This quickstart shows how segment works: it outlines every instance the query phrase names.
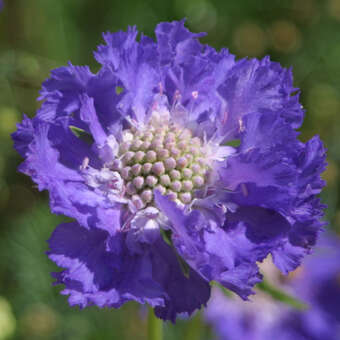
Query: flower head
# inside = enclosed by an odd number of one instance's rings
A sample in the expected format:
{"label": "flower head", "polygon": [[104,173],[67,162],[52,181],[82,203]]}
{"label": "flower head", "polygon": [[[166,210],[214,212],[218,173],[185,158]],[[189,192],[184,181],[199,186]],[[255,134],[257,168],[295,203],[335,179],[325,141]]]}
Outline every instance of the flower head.
{"label": "flower head", "polygon": [[214,290],[212,298],[209,303],[205,313],[206,319],[213,327],[220,339],[237,340],[267,340],[271,339],[286,340],[292,339],[303,340],[307,339],[320,340],[326,339],[335,340],[340,338],[340,316],[339,312],[340,294],[339,276],[340,272],[339,258],[340,254],[340,240],[332,234],[322,236],[318,243],[316,252],[305,261],[303,266],[284,284],[281,283],[281,289],[289,291],[294,295],[308,304],[308,310],[297,310],[272,301],[262,293],[254,297],[254,301],[245,304],[231,298],[226,298],[220,290]]}
{"label": "flower head", "polygon": [[[269,60],[245,59],[237,61],[225,48],[219,52],[197,40],[204,34],[194,34],[186,29],[182,22],[160,23],[156,29],[156,42],[142,35],[139,41],[134,27],[125,32],[104,33],[105,45],[100,45],[94,56],[103,67],[95,75],[86,67],[69,65],[52,71],[51,77],[43,83],[41,94],[42,106],[33,119],[25,118],[13,135],[16,149],[26,159],[19,169],[33,178],[40,190],[49,190],[52,212],[73,217],[75,222],[59,225],[50,239],[50,258],[65,270],[56,274],[57,282],[66,285],[63,293],[69,295],[70,304],[118,307],[130,300],[151,304],[160,318],[175,320],[177,313],[190,313],[207,302],[210,292],[209,282],[215,280],[246,299],[253,287],[261,278],[256,263],[271,253],[277,266],[285,272],[296,268],[315,241],[321,226],[322,207],[317,196],[324,184],[319,175],[325,168],[325,151],[317,136],[305,144],[297,140],[295,129],[301,125],[303,113],[290,71]],[[240,141],[238,148],[227,145],[235,139]]]}

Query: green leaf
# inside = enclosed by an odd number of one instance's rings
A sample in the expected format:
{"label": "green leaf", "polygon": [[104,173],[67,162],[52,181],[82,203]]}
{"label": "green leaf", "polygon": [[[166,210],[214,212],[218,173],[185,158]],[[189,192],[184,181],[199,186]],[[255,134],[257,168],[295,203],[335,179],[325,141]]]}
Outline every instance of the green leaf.
{"label": "green leaf", "polygon": [[165,230],[161,228],[160,227],[160,232],[163,239],[165,243],[167,243],[173,250],[176,256],[178,262],[180,266],[184,276],[187,278],[189,278],[190,274],[190,267],[186,262],[178,253],[172,241],[171,236],[172,233],[171,230]]}
{"label": "green leaf", "polygon": [[263,281],[257,284],[255,287],[271,296],[273,299],[281,302],[300,310],[304,310],[308,308],[308,306],[303,302],[285,292],[274,286],[264,279]]}
{"label": "green leaf", "polygon": [[165,230],[161,228],[160,227],[160,232],[163,239],[169,246],[173,247],[172,241],[171,238],[171,231],[169,230]]}
{"label": "green leaf", "polygon": [[120,86],[116,86],[115,89],[117,95],[121,94],[124,90],[124,88]]}
{"label": "green leaf", "polygon": [[155,315],[153,308],[150,305],[148,308],[147,333],[148,336],[147,339],[150,340],[162,340],[163,338],[163,320],[162,320]]}
{"label": "green leaf", "polygon": [[213,282],[211,284],[220,288],[220,289],[224,294],[225,296],[229,298],[232,297],[233,294],[234,293],[223,286],[219,283],[215,281],[211,281]]}
{"label": "green leaf", "polygon": [[182,257],[175,251],[175,254],[182,271],[183,275],[187,278],[191,277],[190,276],[190,267]]}
{"label": "green leaf", "polygon": [[222,145],[226,146],[239,147],[240,145],[240,139],[236,139],[228,141]]}
{"label": "green leaf", "polygon": [[[306,310],[308,307],[305,303],[292,296],[285,292],[272,285],[265,280],[262,281],[262,282],[256,285],[256,288],[262,291],[271,296],[274,300],[279,301],[292,307],[301,310]],[[229,290],[216,281],[212,281],[212,285],[219,287],[226,297],[230,298],[234,295],[232,291]]]}
{"label": "green leaf", "polygon": [[88,144],[93,144],[94,140],[91,134],[90,134],[84,130],[79,128],[75,126],[70,125],[69,127],[72,132],[74,135]]}

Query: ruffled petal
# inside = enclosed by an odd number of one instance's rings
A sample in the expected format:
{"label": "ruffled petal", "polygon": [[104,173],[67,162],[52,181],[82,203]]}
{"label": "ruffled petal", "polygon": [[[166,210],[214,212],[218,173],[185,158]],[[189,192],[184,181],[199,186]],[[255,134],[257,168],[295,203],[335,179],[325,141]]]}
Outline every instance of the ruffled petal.
{"label": "ruffled petal", "polygon": [[100,45],[95,55],[97,61],[106,66],[111,67],[113,73],[119,80],[122,91],[122,98],[116,107],[125,115],[128,114],[138,121],[143,122],[147,113],[155,92],[159,86],[160,80],[157,61],[158,61],[158,55],[155,43],[149,38],[142,36],[141,41],[137,43],[136,39],[138,33],[135,27],[129,27],[128,32],[108,33],[103,35],[106,45]]}
{"label": "ruffled petal", "polygon": [[155,30],[159,52],[160,58],[160,63],[164,65],[173,62],[173,60],[180,62],[186,59],[190,55],[200,52],[201,49],[200,44],[197,39],[206,35],[206,33],[193,33],[188,30],[184,25],[185,20],[180,20],[182,21],[165,22],[158,24]]}
{"label": "ruffled petal", "polygon": [[282,239],[278,247],[272,250],[273,260],[281,270],[285,273],[294,269],[300,264],[303,257],[315,243],[318,234],[324,223],[320,221],[324,207],[316,196],[325,184],[320,175],[325,168],[325,150],[319,138],[315,137],[305,144],[299,142],[296,138],[296,132],[280,118],[274,116],[270,117],[265,114],[258,114],[245,117],[244,130],[241,135],[241,144],[237,153],[230,156],[224,166],[220,168],[220,177],[226,189],[232,191],[225,194],[225,201],[230,201],[241,207],[248,206],[260,206],[277,212],[289,222],[291,228],[286,237]]}
{"label": "ruffled petal", "polygon": [[90,131],[98,146],[103,147],[107,139],[107,136],[98,120],[97,114],[94,106],[94,102],[93,98],[91,98],[86,94],[80,97],[81,106],[80,109],[80,117],[83,122],[87,123]]}
{"label": "ruffled petal", "polygon": [[[152,271],[151,265],[145,256],[132,257],[124,251],[123,241],[118,233],[111,241],[107,232],[96,229],[87,230],[76,223],[60,224],[52,235],[49,241],[50,249],[48,257],[66,270],[53,275],[57,278],[57,284],[65,284],[65,289],[62,293],[70,296],[69,301],[71,305],[79,305],[83,307],[94,304],[100,307],[119,307],[125,302],[132,299],[142,303],[149,302],[152,306],[163,304],[162,289],[151,279]],[[115,248],[108,252],[108,247],[112,248],[114,242]]]}
{"label": "ruffled petal", "polygon": [[224,49],[217,53],[213,48],[201,44],[197,39],[205,35],[205,33],[192,33],[184,27],[184,20],[167,23],[162,23],[157,26],[156,33],[158,47],[162,74],[162,83],[169,99],[176,105],[174,111],[185,111],[181,119],[185,121],[185,125],[190,124],[195,131],[197,135],[203,135],[203,129],[207,137],[212,137],[217,128],[217,124],[223,119],[224,111],[226,104],[223,98],[218,94],[217,89],[222,83],[226,75],[234,64],[234,56]]}
{"label": "ruffled petal", "polygon": [[88,125],[84,123],[79,116],[79,111],[82,104],[81,99],[85,94],[94,99],[94,105],[98,113],[98,120],[106,130],[114,129],[114,125],[121,119],[121,115],[117,110],[116,106],[121,97],[116,91],[116,86],[118,86],[118,79],[109,69],[104,67],[95,75],[90,70],[88,67],[78,66],[74,66],[70,63],[68,67],[61,67],[56,69],[51,72],[51,77],[43,83],[39,99],[44,101],[41,107],[38,111],[37,116],[41,120],[49,122],[55,121],[66,120],[66,124],[76,126],[89,132]]}
{"label": "ruffled petal", "polygon": [[34,138],[33,133],[34,132],[32,120],[30,119],[25,115],[24,116],[22,122],[17,124],[17,131],[12,134],[12,136],[14,143],[14,147],[19,154],[23,157],[25,157],[28,150],[28,147]]}
{"label": "ruffled petal", "polygon": [[246,242],[240,247],[236,241],[239,231],[234,231],[229,233],[221,227],[217,228],[212,228],[208,220],[197,210],[187,214],[177,207],[176,204],[156,191],[156,203],[163,213],[167,216],[171,223],[169,227],[172,231],[172,239],[179,253],[189,265],[197,271],[208,282],[213,280],[234,291],[245,299],[252,293],[252,287],[260,281],[261,275],[260,275],[249,246]]}
{"label": "ruffled petal", "polygon": [[88,67],[70,65],[67,67],[61,67],[56,69],[51,72],[51,77],[43,83],[39,99],[45,101],[38,112],[38,117],[42,120],[47,121],[51,121],[55,119],[58,114],[58,117],[71,114],[73,112],[79,109],[79,95],[85,92],[90,81],[94,76]]}
{"label": "ruffled petal", "polygon": [[118,233],[113,236],[104,231],[96,229],[87,230],[76,223],[60,224],[52,235],[49,241],[50,249],[48,257],[66,270],[53,274],[57,280],[55,284],[64,284],[65,288],[61,293],[69,296],[69,301],[71,305],[89,306],[94,304],[100,307],[119,307],[127,301],[132,300],[142,303],[147,303],[156,308],[157,315],[166,320],[175,320],[177,314],[185,312],[189,314],[207,302],[210,294],[210,287],[194,272],[190,271],[190,277],[186,278],[182,272],[175,256],[170,248],[159,238],[152,247],[146,248],[142,254],[131,254],[126,246],[124,233]]}
{"label": "ruffled petal", "polygon": [[29,152],[25,162],[21,165],[20,170],[28,175],[30,175],[34,181],[38,184],[40,190],[46,189],[53,183],[53,179],[57,181],[66,178],[73,181],[81,181],[82,179],[81,175],[75,171],[62,165],[62,164],[58,162],[58,152],[52,148],[48,139],[48,133],[49,129],[48,125],[43,124],[39,124],[36,129],[34,135],[34,143],[29,144]]}
{"label": "ruffled petal", "polygon": [[288,279],[281,282],[274,268],[268,267],[271,275],[275,277],[280,289],[296,296],[311,307],[302,311],[270,300],[260,292],[254,297],[252,303],[242,303],[232,298],[228,298],[217,288],[212,290],[212,297],[204,314],[207,321],[212,324],[213,328],[221,338],[236,339],[251,339],[255,340],[270,339],[277,339],[282,340],[297,339],[302,340],[306,339],[321,340],[326,339],[335,340],[339,338],[340,313],[338,313],[340,300],[340,289],[338,278],[340,267],[339,263],[340,245],[338,237],[330,234],[324,234],[320,238],[314,254],[307,257],[299,272]]}
{"label": "ruffled petal", "polygon": [[62,130],[56,129],[44,123],[40,123],[35,127],[34,138],[28,149],[25,162],[20,165],[20,171],[30,176],[38,186],[39,190],[48,190],[50,194],[50,205],[53,212],[75,218],[84,226],[88,226],[96,221],[97,227],[112,231],[113,233],[117,226],[116,220],[112,218],[116,213],[116,207],[106,196],[91,189],[85,183],[84,177],[79,170],[82,160],[78,159],[78,163],[66,157],[69,153],[59,153],[58,148],[52,146],[50,138],[57,134],[60,138],[62,135]]}
{"label": "ruffled petal", "polygon": [[153,255],[152,259],[154,271],[154,277],[157,282],[160,282],[168,297],[165,301],[164,307],[159,306],[154,309],[157,316],[165,320],[170,320],[174,322],[178,314],[185,313],[190,316],[195,310],[200,308],[206,304],[210,296],[210,286],[196,271],[190,268],[186,278],[183,273],[177,258],[174,254],[173,250],[167,245],[163,241],[159,240],[156,244],[154,243],[151,250]]}
{"label": "ruffled petal", "polygon": [[218,90],[221,96],[227,102],[225,117],[220,128],[220,134],[229,138],[236,137],[243,131],[243,117],[250,113],[256,113],[265,110],[268,115],[273,114],[281,117],[294,128],[298,128],[301,125],[303,117],[303,110],[300,103],[298,94],[293,95],[297,89],[292,86],[292,75],[291,71],[281,67],[279,63],[271,62],[268,56],[261,60],[253,59],[243,59],[238,61],[232,69],[228,72],[224,81],[221,85]]}

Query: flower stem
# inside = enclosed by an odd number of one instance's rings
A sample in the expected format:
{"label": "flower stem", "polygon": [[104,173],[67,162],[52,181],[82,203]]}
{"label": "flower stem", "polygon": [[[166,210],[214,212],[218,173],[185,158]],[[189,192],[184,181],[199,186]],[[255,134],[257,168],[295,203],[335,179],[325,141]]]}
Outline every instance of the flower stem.
{"label": "flower stem", "polygon": [[148,324],[147,329],[148,335],[147,339],[150,340],[162,340],[163,338],[163,327],[162,320],[156,317],[152,308],[148,306]]}

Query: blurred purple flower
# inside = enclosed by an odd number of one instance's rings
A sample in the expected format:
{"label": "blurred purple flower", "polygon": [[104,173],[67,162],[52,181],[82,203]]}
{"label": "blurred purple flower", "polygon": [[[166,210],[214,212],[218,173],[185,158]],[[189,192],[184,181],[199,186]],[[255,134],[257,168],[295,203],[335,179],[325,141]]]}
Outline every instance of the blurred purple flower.
{"label": "blurred purple flower", "polygon": [[305,311],[300,311],[280,304],[262,296],[257,295],[252,303],[241,303],[233,299],[226,298],[220,290],[214,290],[213,295],[206,310],[206,318],[212,325],[221,340],[269,340],[273,339],[282,340],[336,340],[340,338],[340,261],[340,240],[333,235],[322,236],[316,248],[316,252],[305,261],[301,269],[285,287],[301,299],[308,303],[309,309]]}
{"label": "blurred purple flower", "polygon": [[[143,35],[138,42],[134,26],[126,32],[104,33],[105,45],[100,45],[94,56],[102,66],[96,75],[87,67],[70,65],[52,71],[51,77],[43,83],[40,99],[44,102],[34,119],[25,118],[13,135],[16,150],[26,159],[19,170],[33,178],[40,190],[49,190],[52,212],[75,218],[74,222],[58,226],[49,241],[51,259],[66,270],[55,274],[58,283],[64,284],[71,305],[119,307],[128,300],[151,304],[160,318],[175,320],[177,313],[191,313],[207,301],[210,294],[209,282],[214,280],[246,299],[261,277],[256,263],[271,253],[277,266],[285,273],[296,268],[313,245],[323,224],[320,220],[323,207],[316,196],[325,184],[319,177],[325,166],[325,149],[317,136],[305,144],[298,141],[296,129],[302,124],[303,112],[296,89],[292,86],[292,72],[269,60],[245,59],[237,61],[225,48],[218,52],[197,40],[205,34],[193,34],[181,22],[159,23],[156,29],[157,42]],[[240,141],[238,148],[227,145],[236,140]]]}

